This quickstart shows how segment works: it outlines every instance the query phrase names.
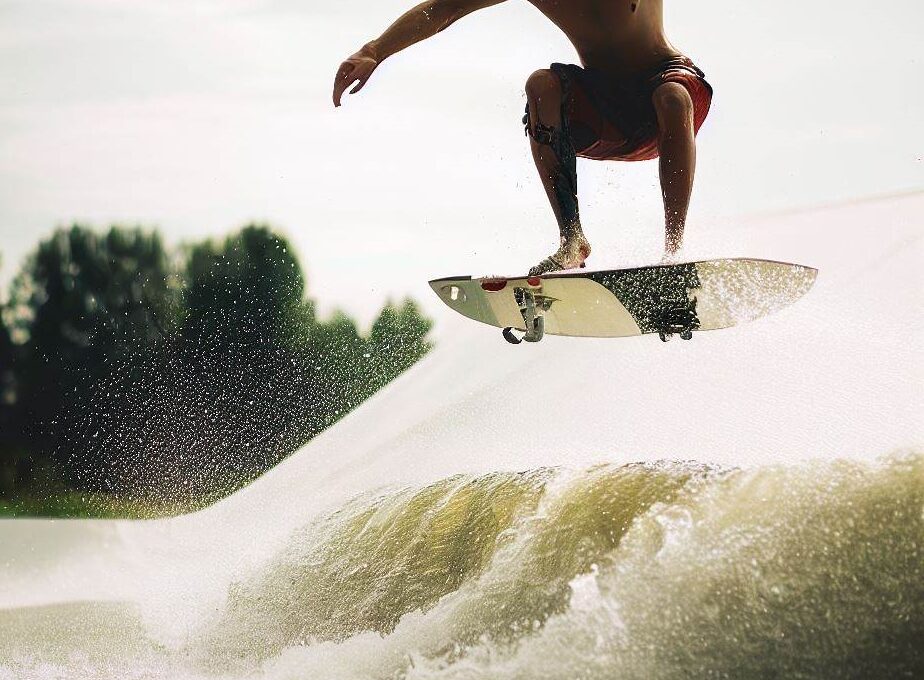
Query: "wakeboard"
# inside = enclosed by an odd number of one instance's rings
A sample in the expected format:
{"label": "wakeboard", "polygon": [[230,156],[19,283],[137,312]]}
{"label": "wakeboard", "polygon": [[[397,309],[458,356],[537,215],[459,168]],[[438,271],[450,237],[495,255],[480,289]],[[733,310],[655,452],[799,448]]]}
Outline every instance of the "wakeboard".
{"label": "wakeboard", "polygon": [[807,293],[816,279],[817,270],[803,265],[761,259],[732,258],[604,271],[573,270],[534,276],[496,277],[448,277],[430,281],[430,286],[446,305],[468,318],[503,329],[504,338],[515,345],[522,341],[537,342],[546,334],[580,337],[625,337],[656,333],[665,342],[675,335],[687,340],[692,338],[694,332],[726,328],[763,317],[791,304]]}

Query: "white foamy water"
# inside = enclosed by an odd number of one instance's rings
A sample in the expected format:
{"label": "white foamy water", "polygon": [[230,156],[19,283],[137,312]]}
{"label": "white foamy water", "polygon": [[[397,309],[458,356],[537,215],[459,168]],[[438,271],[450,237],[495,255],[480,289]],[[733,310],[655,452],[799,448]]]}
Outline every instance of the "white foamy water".
{"label": "white foamy water", "polygon": [[690,258],[750,256],[799,262],[820,269],[814,289],[794,306],[753,323],[664,345],[652,336],[619,340],[547,339],[535,346],[507,346],[497,331],[440,311],[435,350],[405,375],[252,485],[207,510],[186,517],[152,522],[7,520],[0,526],[0,677],[156,678],[203,677],[335,678],[715,677],[886,675],[922,668],[912,640],[924,621],[921,563],[924,501],[921,332],[924,194],[762,217],[692,232]]}

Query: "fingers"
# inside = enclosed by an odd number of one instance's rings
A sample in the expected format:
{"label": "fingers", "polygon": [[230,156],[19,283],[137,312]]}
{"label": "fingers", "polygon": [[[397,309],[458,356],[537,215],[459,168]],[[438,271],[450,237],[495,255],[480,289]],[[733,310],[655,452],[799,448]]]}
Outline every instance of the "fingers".
{"label": "fingers", "polygon": [[351,78],[347,80],[339,81],[335,86],[333,94],[333,104],[338,107],[341,105],[341,100],[343,93],[356,79]]}
{"label": "fingers", "polygon": [[360,79],[356,86],[350,90],[350,94],[354,94],[360,91],[369,79],[369,75],[365,77]]}
{"label": "fingers", "polygon": [[335,77],[333,96],[333,104],[338,107],[341,105],[341,98],[343,93],[356,79],[353,73],[355,69],[355,65],[345,61],[339,68]]}
{"label": "fingers", "polygon": [[362,89],[371,76],[377,65],[373,59],[352,57],[340,65],[335,78],[333,100],[335,106],[340,106],[343,93],[351,86],[357,83],[349,93],[354,94]]}

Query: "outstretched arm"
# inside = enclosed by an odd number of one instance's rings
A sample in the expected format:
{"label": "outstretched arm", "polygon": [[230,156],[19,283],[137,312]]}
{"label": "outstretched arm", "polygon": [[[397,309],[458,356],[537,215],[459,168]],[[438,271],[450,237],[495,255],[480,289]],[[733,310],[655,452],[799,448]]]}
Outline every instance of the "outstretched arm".
{"label": "outstretched arm", "polygon": [[357,52],[342,63],[337,72],[334,85],[333,100],[335,106],[340,106],[342,94],[349,86],[358,81],[357,85],[350,90],[351,94],[358,92],[365,84],[377,66],[386,58],[443,30],[462,17],[476,10],[501,3],[505,0],[427,0],[411,9],[398,18],[380,37],[367,43]]}

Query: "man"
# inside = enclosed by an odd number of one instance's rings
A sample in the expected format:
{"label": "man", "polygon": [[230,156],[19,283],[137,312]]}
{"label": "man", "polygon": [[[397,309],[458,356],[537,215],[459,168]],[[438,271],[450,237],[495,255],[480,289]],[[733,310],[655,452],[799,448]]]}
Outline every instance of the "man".
{"label": "man", "polygon": [[[663,31],[663,0],[528,0],[567,35],[577,51],[583,66],[555,63],[532,74],[526,82],[527,107],[523,121],[536,165],[559,226],[560,248],[529,271],[531,275],[582,266],[592,250],[580,224],[577,196],[576,156],[599,160],[639,161],[660,157],[660,176],[665,215],[665,259],[670,260],[680,248],[692,187],[695,164],[695,135],[708,113],[713,91],[700,70],[668,42]],[[471,12],[506,0],[429,0],[403,14],[377,39],[370,42],[342,63],[335,77],[333,101],[339,107],[344,91],[355,82],[350,94],[358,92],[385,58],[441,31]]]}

